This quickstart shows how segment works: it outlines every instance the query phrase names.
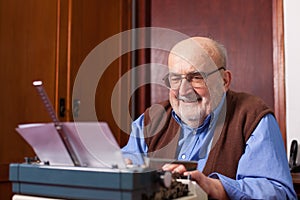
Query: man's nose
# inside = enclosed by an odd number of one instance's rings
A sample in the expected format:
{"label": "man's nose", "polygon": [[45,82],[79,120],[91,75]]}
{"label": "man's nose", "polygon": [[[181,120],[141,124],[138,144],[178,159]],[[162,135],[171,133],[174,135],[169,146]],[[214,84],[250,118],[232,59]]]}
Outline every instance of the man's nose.
{"label": "man's nose", "polygon": [[180,95],[184,95],[189,93],[193,91],[193,88],[190,82],[186,79],[182,79],[181,85],[180,85],[179,89],[179,93]]}

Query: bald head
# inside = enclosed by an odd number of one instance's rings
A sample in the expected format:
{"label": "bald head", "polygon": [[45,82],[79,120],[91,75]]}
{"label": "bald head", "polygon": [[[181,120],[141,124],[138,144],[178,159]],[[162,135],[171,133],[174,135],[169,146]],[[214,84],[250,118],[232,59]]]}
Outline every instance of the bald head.
{"label": "bald head", "polygon": [[222,67],[226,67],[226,63],[227,57],[226,49],[222,45],[215,41],[209,38],[205,37],[193,37],[182,41],[176,44],[172,49],[170,55],[169,60],[170,62],[170,57],[174,56],[179,57],[187,62],[188,62],[196,68],[201,69],[206,69],[208,65],[211,69],[212,66],[217,68]]}

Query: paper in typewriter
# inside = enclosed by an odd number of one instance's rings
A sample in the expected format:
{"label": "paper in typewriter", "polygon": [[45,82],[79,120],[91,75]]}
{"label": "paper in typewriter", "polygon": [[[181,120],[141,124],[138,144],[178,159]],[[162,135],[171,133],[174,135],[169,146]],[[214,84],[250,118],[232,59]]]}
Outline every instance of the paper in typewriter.
{"label": "paper in typewriter", "polygon": [[[80,163],[80,166],[92,167],[119,168],[126,168],[122,155],[121,150],[106,122],[78,122],[74,123],[70,122],[64,122],[66,123],[61,123],[64,131],[73,148]],[[71,158],[55,127],[54,123],[48,123],[44,124],[32,124],[20,125],[16,129],[19,133],[31,146],[41,161],[49,161],[50,165],[54,165],[75,166]]]}

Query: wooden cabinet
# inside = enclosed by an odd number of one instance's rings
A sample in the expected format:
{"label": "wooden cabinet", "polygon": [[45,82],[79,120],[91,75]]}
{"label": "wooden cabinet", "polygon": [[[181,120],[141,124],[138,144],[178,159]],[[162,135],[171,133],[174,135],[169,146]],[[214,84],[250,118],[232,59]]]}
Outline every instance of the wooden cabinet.
{"label": "wooden cabinet", "polygon": [[49,118],[35,91],[32,87],[32,81],[38,79],[42,80],[46,83],[45,88],[49,93],[49,97],[53,102],[56,97],[55,91],[56,71],[56,44],[57,32],[56,28],[57,22],[57,2],[52,0],[38,1],[22,1],[14,0],[8,1],[0,0],[0,82],[1,97],[0,104],[0,121],[1,125],[0,136],[0,171],[1,175],[0,190],[0,199],[9,199],[11,195],[11,189],[8,180],[8,164],[12,162],[22,162],[25,156],[33,156],[34,154],[32,150],[16,132],[15,129],[19,123],[38,122],[42,122],[49,121]]}
{"label": "wooden cabinet", "polygon": [[[131,0],[115,0],[109,1],[101,0],[0,0],[0,88],[1,92],[0,107],[0,122],[1,126],[0,135],[0,199],[9,199],[11,195],[7,171],[9,162],[23,162],[25,156],[34,156],[32,149],[17,133],[15,129],[19,123],[46,122],[51,121],[37,93],[31,84],[33,80],[42,80],[49,97],[57,112],[65,111],[64,115],[58,117],[63,121],[72,121],[72,88],[76,74],[86,56],[99,44],[108,38],[129,28],[131,21]],[[98,87],[97,95],[101,97],[97,109],[99,113],[99,120],[107,121],[114,133],[119,143],[125,143],[126,137],[122,136],[122,132],[116,125],[109,110],[111,91],[117,79],[131,67],[126,55],[116,59],[109,67],[105,75],[105,80],[101,80]],[[65,101],[65,107],[60,111],[61,99]],[[126,63],[123,68],[121,63]]]}

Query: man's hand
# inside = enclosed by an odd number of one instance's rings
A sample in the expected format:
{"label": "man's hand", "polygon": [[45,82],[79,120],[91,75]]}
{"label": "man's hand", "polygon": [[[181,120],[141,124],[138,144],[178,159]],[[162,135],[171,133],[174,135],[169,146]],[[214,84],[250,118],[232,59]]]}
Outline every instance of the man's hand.
{"label": "man's hand", "polygon": [[210,198],[217,199],[229,199],[220,180],[207,177],[204,174],[197,170],[191,171],[187,171],[185,167],[183,165],[175,164],[166,164],[161,168],[165,171],[170,171],[173,173],[177,173],[182,174],[185,176],[189,176],[192,180],[196,181],[199,186],[205,191]]}
{"label": "man's hand", "polygon": [[131,159],[127,158],[124,159],[126,165],[132,165],[133,163]]}

